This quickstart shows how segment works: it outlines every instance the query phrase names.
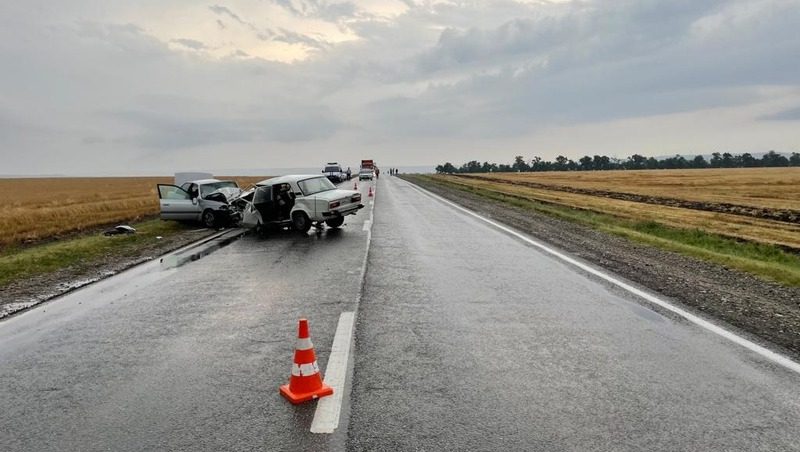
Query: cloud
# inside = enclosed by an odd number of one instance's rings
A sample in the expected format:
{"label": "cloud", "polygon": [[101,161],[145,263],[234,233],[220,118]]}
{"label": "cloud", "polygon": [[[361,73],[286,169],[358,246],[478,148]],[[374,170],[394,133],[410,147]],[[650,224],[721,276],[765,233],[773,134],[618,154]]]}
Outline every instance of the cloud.
{"label": "cloud", "polygon": [[196,40],[183,38],[174,39],[169,42],[175,43],[194,50],[204,50],[208,47],[202,42]]}
{"label": "cloud", "polygon": [[129,7],[113,2],[100,12],[92,0],[57,3],[41,0],[9,0],[0,4],[0,55],[1,60],[15,62],[0,73],[0,85],[11,88],[0,93],[0,156],[6,173],[83,171],[87,160],[99,171],[139,168],[170,172],[188,154],[201,166],[246,166],[259,158],[274,166],[315,165],[335,152],[339,160],[356,162],[365,152],[385,162],[429,163],[470,158],[507,161],[514,154],[561,152],[571,156],[603,149],[634,149],[642,154],[664,155],[690,147],[695,151],[727,145],[729,150],[794,150],[800,101],[800,39],[796,32],[800,11],[799,0],[646,0],[537,2],[456,0],[415,2],[330,2],[318,0],[240,0],[210,5],[174,0]]}
{"label": "cloud", "polygon": [[216,14],[221,16],[225,16],[232,19],[241,24],[246,25],[251,25],[242,19],[236,14],[228,8],[224,6],[218,5],[209,6],[209,9]]}
{"label": "cloud", "polygon": [[330,43],[323,40],[318,39],[311,36],[295,32],[282,28],[280,28],[276,34],[275,32],[268,38],[274,41],[284,42],[288,44],[301,44],[308,47],[316,49],[324,49],[330,46]]}
{"label": "cloud", "polygon": [[370,16],[358,8],[355,3],[349,1],[339,2],[333,2],[322,0],[271,0],[272,3],[283,8],[295,16],[309,18],[315,18],[333,22],[340,22],[347,19]]}
{"label": "cloud", "polygon": [[[259,29],[251,22],[245,20],[228,8],[224,6],[218,5],[212,5],[208,7],[214,14],[225,17],[229,18],[251,30],[255,32],[259,32]],[[221,28],[225,28],[224,24],[217,18],[217,23]]]}
{"label": "cloud", "polygon": [[[767,95],[762,86],[798,84],[793,74],[800,72],[800,60],[785,57],[800,52],[800,40],[792,33],[790,23],[800,20],[800,10],[778,2],[745,15],[734,2],[670,2],[620,2],[619,7],[607,8],[595,5],[560,15],[512,19],[494,28],[443,29],[435,46],[405,61],[412,71],[394,71],[399,81],[429,80],[422,94],[373,103],[370,108],[377,125],[390,123],[398,134],[431,133],[452,134],[455,117],[466,135],[493,136],[524,134],[551,124],[568,124],[674,113],[763,101]],[[722,17],[712,35],[698,32],[698,25],[710,17]],[[729,25],[734,15],[737,19],[735,26]]]}
{"label": "cloud", "polygon": [[800,107],[790,109],[781,111],[776,113],[765,115],[760,117],[761,120],[778,121],[800,121]]}

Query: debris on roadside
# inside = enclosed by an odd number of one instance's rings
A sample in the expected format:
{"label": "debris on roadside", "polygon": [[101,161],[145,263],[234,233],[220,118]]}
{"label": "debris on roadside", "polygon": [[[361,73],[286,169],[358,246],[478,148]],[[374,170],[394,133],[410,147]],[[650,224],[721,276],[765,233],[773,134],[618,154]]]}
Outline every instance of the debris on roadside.
{"label": "debris on roadside", "polygon": [[132,234],[136,233],[136,229],[128,225],[118,225],[113,228],[105,230],[102,235],[108,236],[119,235]]}

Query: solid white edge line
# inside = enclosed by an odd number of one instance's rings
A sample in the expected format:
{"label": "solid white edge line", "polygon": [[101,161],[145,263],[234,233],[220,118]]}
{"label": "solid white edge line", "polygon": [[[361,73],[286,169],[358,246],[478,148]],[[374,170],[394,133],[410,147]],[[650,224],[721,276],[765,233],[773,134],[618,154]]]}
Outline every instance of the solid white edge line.
{"label": "solid white edge line", "polygon": [[342,312],[340,316],[324,378],[324,383],[334,389],[332,396],[319,399],[310,429],[311,433],[333,433],[338,426],[340,416],[348,363],[355,316],[355,312]]}
{"label": "solid white edge line", "polygon": [[783,355],[768,349],[672,304],[646,292],[617,279],[610,275],[583,263],[505,226],[482,216],[414,184],[410,183],[413,188],[458,210],[482,221],[539,249],[563,261],[629,292],[651,303],[676,314],[695,324],[720,336],[796,373],[800,374],[800,364]]}
{"label": "solid white edge line", "polygon": [[370,225],[362,230],[367,231],[366,246],[363,258],[359,280],[360,284],[355,301],[356,310],[351,312],[341,312],[324,377],[324,382],[335,390],[333,395],[319,399],[312,422],[310,430],[313,433],[332,434],[339,425],[348,365],[351,354],[351,347],[354,331],[354,326],[357,310],[361,300],[365,282],[368,257],[371,244],[372,230],[374,223],[374,203],[370,201],[373,207],[370,211],[369,219],[364,222]]}

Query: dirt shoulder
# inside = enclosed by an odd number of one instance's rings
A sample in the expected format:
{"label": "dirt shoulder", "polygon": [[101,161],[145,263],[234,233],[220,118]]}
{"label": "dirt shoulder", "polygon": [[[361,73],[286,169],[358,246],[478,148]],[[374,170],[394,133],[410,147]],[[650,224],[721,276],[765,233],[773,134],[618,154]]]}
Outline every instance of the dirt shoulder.
{"label": "dirt shoulder", "polygon": [[432,183],[424,178],[401,176],[405,179],[478,213],[493,218],[642,286],[664,295],[709,318],[721,320],[739,329],[756,341],[776,345],[795,358],[800,357],[800,289],[780,285],[713,263],[646,245],[537,212],[489,200],[478,195]]}
{"label": "dirt shoulder", "polygon": [[[216,233],[217,231],[193,225],[170,224],[163,226],[156,224],[155,227],[140,229],[139,235],[132,243],[129,237],[102,237],[100,232],[95,231],[89,237],[94,240],[123,241],[131,242],[109,247],[102,252],[85,259],[28,276],[18,277],[0,287],[0,319],[99,280],[105,278]],[[56,243],[42,245],[45,246],[68,245],[70,240],[80,240],[82,237],[73,237]],[[51,254],[63,253],[63,250],[54,250]],[[31,251],[28,247],[22,252]]]}

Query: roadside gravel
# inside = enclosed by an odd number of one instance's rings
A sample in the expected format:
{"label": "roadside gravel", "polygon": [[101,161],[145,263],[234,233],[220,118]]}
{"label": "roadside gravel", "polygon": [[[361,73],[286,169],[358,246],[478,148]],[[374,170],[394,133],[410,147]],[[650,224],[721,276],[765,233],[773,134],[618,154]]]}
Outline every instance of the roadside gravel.
{"label": "roadside gravel", "polygon": [[757,342],[767,345],[771,344],[796,358],[800,357],[800,289],[780,285],[716,264],[639,243],[536,212],[486,199],[474,194],[433,184],[421,178],[403,176],[405,179],[476,212],[498,220],[582,259],[674,300],[705,317],[723,321]]}
{"label": "roadside gravel", "polygon": [[83,262],[79,265],[68,267],[52,272],[21,279],[3,287],[0,291],[0,319],[71,291],[105,278],[214,234],[216,230],[201,228],[203,229],[189,229],[168,235],[159,240],[143,244],[137,248],[133,254],[111,253],[89,262]]}

